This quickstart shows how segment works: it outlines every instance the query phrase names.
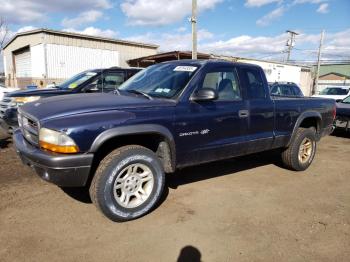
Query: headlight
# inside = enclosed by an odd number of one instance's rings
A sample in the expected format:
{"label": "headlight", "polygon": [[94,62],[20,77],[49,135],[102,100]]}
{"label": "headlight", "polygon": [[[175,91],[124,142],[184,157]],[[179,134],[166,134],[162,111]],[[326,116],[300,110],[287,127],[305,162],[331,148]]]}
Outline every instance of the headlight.
{"label": "headlight", "polygon": [[79,148],[71,138],[65,134],[60,132],[45,128],[41,128],[39,134],[39,143],[41,148],[54,152],[61,153],[75,153],[79,152]]}
{"label": "headlight", "polygon": [[15,97],[13,98],[13,102],[17,103],[18,104],[22,104],[35,101],[41,98],[39,97],[41,96],[30,96],[28,97]]}

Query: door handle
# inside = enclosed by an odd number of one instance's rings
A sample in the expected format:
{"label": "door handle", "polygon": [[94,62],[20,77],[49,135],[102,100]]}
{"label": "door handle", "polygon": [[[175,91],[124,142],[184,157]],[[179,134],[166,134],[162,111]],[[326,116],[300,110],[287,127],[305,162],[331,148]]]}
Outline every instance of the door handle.
{"label": "door handle", "polygon": [[247,110],[239,110],[238,112],[239,118],[247,118],[249,115],[249,111]]}

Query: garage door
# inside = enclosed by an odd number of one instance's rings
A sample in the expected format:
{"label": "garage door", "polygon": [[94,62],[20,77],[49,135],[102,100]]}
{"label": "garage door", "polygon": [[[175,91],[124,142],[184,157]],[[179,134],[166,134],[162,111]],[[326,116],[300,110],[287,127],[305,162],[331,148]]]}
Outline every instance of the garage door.
{"label": "garage door", "polygon": [[30,50],[31,49],[27,48],[20,51],[21,52],[16,52],[14,56],[15,58],[16,72],[16,76],[19,77],[31,77],[31,57]]}

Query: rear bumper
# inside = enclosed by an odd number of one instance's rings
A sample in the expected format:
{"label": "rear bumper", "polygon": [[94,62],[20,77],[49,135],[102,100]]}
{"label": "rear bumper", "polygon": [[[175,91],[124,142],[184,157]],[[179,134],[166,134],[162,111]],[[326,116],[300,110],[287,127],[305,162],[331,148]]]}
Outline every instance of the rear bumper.
{"label": "rear bumper", "polygon": [[13,135],[13,139],[16,149],[16,151],[24,164],[32,167],[40,177],[46,181],[50,182],[59,186],[70,187],[77,187],[84,186],[88,179],[93,158],[93,154],[85,154],[69,155],[55,154],[43,151],[33,146],[26,141],[19,130],[16,130]]}

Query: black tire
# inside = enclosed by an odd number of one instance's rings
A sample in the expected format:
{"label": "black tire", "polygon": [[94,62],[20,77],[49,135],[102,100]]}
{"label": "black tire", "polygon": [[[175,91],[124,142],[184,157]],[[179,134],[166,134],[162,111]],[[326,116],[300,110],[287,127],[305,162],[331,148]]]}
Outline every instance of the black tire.
{"label": "black tire", "polygon": [[[285,149],[282,153],[282,161],[285,166],[289,169],[297,171],[302,171],[307,169],[311,164],[314,158],[316,151],[316,133],[315,128],[298,128],[295,135],[288,148]],[[304,162],[300,160],[299,156],[299,152],[301,145],[305,139],[311,141],[311,153],[309,157]]]}
{"label": "black tire", "polygon": [[[163,168],[157,156],[150,150],[141,146],[135,145],[130,145],[119,148],[113,151],[104,158],[99,165],[93,178],[89,191],[91,199],[95,206],[107,217],[113,221],[120,222],[132,220],[140,217],[148,213],[154,208],[161,197],[164,189],[165,179]],[[128,172],[127,168],[132,168],[132,165],[137,165],[146,166],[152,174],[152,188],[149,192],[148,198],[143,203],[138,206],[132,207],[126,207],[118,202],[119,198],[115,197],[116,191],[114,188],[118,176],[122,175],[123,171]],[[126,178],[122,178],[124,182],[121,184],[123,189],[119,189],[125,191]],[[139,182],[143,184],[148,182]],[[126,173],[125,177],[129,177]]]}

